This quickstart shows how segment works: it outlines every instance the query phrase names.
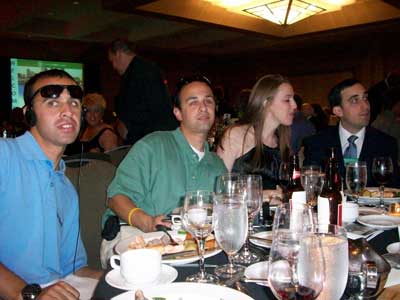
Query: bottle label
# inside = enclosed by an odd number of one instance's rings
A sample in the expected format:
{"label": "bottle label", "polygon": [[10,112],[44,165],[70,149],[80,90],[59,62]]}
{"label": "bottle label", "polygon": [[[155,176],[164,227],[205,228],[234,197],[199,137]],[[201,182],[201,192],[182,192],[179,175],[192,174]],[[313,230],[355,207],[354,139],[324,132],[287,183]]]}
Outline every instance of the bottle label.
{"label": "bottle label", "polygon": [[343,208],[342,204],[339,204],[338,207],[338,211],[337,222],[339,226],[344,226],[342,225],[343,221]]}
{"label": "bottle label", "polygon": [[331,223],[330,222],[330,210],[329,199],[324,197],[319,196],[318,199],[318,224],[322,224],[322,225]]}
{"label": "bottle label", "polygon": [[293,174],[292,178],[293,180],[297,179],[301,177],[301,172],[298,170],[293,170]]}

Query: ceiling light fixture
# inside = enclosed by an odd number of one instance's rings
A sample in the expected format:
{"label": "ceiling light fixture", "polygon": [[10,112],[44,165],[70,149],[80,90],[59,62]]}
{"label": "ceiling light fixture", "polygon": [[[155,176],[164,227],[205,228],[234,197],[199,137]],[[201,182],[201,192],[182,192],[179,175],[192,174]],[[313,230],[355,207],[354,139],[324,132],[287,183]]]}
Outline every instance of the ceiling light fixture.
{"label": "ceiling light fixture", "polygon": [[281,25],[289,25],[316,14],[340,9],[344,5],[353,3],[356,0],[204,0],[219,6],[221,6],[231,11],[243,14],[249,14],[256,17],[262,18]]}

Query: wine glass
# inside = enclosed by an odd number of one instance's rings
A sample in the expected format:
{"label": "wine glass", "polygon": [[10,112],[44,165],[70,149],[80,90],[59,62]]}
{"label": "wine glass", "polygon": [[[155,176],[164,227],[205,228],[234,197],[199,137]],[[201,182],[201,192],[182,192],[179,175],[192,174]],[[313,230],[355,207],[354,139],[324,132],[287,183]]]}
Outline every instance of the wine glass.
{"label": "wine glass", "polygon": [[281,203],[276,209],[274,217],[272,229],[274,236],[276,232],[283,230],[294,232],[303,232],[306,228],[311,227],[315,224],[317,224],[317,218],[310,205],[303,203],[292,203],[294,204],[286,203]]}
{"label": "wine glass", "polygon": [[287,162],[283,161],[280,163],[278,176],[279,182],[279,184],[282,190],[283,194],[283,199],[288,201],[287,192],[288,187],[290,179],[291,174],[290,173],[290,164]]}
{"label": "wine glass", "polygon": [[227,173],[216,177],[215,192],[217,194],[238,194],[243,193],[243,179],[240,174],[236,173]]}
{"label": "wine glass", "polygon": [[272,244],[269,259],[269,271],[268,273],[269,285],[274,295],[280,300],[303,299],[316,299],[322,290],[325,278],[325,262],[319,237],[312,232],[296,232],[284,229],[276,231]]}
{"label": "wine glass", "polygon": [[219,280],[217,276],[205,272],[204,262],[205,242],[206,237],[213,231],[213,220],[212,216],[213,208],[213,199],[214,193],[207,191],[197,190],[199,191],[190,191],[186,193],[182,210],[182,223],[184,228],[196,239],[198,248],[199,258],[199,265],[200,269],[199,273],[187,277],[186,281],[192,282],[211,283],[218,283]]}
{"label": "wine glass", "polygon": [[379,207],[384,210],[385,210],[384,199],[384,185],[388,183],[390,180],[393,173],[393,163],[391,158],[389,157],[377,157],[373,159],[372,166],[372,175],[375,180],[379,185],[380,196],[380,200]]}
{"label": "wine glass", "polygon": [[349,191],[352,195],[353,196],[355,196],[355,202],[358,203],[360,193],[365,189],[367,181],[367,166],[365,162],[361,161],[356,161],[358,162],[352,162],[347,164],[346,167],[346,186]]}
{"label": "wine glass", "polygon": [[[263,192],[262,177],[259,175],[243,175],[241,176],[244,200],[246,204],[247,208],[248,220],[248,236],[252,235],[254,232],[253,223],[255,218],[259,212],[261,208],[263,199]],[[233,262],[240,264],[251,264],[259,261],[261,257],[249,249],[249,240],[247,236],[246,241],[242,250],[239,254],[235,255]]]}
{"label": "wine glass", "polygon": [[214,273],[222,277],[230,277],[245,270],[245,267],[233,264],[232,256],[238,252],[244,244],[247,237],[248,226],[247,207],[242,194],[221,194],[219,195],[215,195],[214,200],[213,219],[215,236],[218,243],[222,250],[227,254],[229,263],[218,267],[214,271]]}
{"label": "wine glass", "polygon": [[[323,256],[325,263],[325,277],[323,289],[317,299],[322,300],[340,299],[344,292],[346,287],[349,268],[348,243],[345,229],[339,226],[330,224],[326,224],[320,225],[313,226],[310,230],[319,237],[322,249]],[[317,256],[311,253],[312,258]]]}
{"label": "wine glass", "polygon": [[317,200],[320,193],[321,193],[324,182],[324,173],[321,172],[321,167],[316,165],[310,165],[306,166],[303,166],[301,172],[301,182],[306,194],[307,203],[314,208],[317,206]]}

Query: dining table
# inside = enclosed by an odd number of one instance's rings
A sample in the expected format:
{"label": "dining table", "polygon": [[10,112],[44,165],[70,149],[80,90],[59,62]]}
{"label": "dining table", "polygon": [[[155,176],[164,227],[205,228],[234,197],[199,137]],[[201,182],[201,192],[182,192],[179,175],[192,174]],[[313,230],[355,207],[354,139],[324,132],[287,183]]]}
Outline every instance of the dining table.
{"label": "dining table", "polygon": [[[256,284],[257,283],[245,283],[244,281],[240,281],[240,286],[231,283],[231,287],[239,290],[256,300],[272,300],[276,299],[269,287]],[[399,241],[398,228],[386,230],[372,239],[368,241],[371,246],[378,254],[382,254],[386,253],[386,247],[391,243]],[[110,286],[105,280],[105,276],[110,269],[104,274],[96,288],[93,295],[92,300],[107,300],[127,291]],[[178,276],[175,282],[184,282],[187,276],[198,272],[199,268],[195,262],[187,265],[180,265],[174,266],[178,272]],[[227,258],[223,251],[216,255],[205,259],[206,271],[212,273],[215,266],[227,263]],[[396,285],[384,290],[380,297],[377,299],[382,300],[400,299],[400,285]],[[262,258],[262,260],[268,260],[269,249],[255,245],[250,242],[250,249],[258,253]],[[342,300],[348,299],[345,295],[342,298]]]}

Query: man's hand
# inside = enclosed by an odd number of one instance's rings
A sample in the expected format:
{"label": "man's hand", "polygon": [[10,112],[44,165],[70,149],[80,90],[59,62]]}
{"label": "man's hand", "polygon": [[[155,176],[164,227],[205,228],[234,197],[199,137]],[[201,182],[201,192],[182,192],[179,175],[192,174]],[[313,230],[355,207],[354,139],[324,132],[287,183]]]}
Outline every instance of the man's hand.
{"label": "man's hand", "polygon": [[171,227],[171,223],[169,222],[163,221],[166,217],[165,215],[161,215],[155,216],[153,217],[149,215],[142,211],[141,211],[136,214],[135,213],[134,225],[138,227],[140,229],[145,232],[152,232],[156,231],[156,225],[161,224],[169,228]]}
{"label": "man's hand", "polygon": [[62,281],[60,281],[43,289],[37,299],[44,300],[52,300],[50,299],[59,300],[78,300],[80,295],[78,291],[73,287],[67,283]]}

